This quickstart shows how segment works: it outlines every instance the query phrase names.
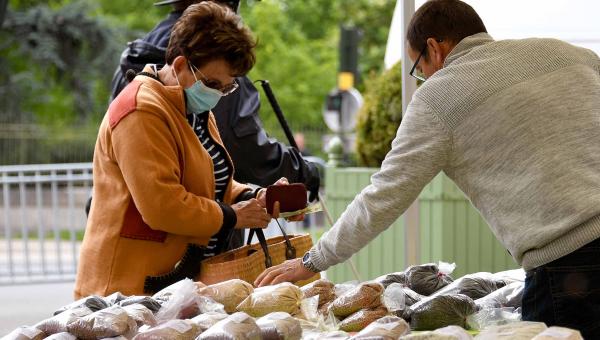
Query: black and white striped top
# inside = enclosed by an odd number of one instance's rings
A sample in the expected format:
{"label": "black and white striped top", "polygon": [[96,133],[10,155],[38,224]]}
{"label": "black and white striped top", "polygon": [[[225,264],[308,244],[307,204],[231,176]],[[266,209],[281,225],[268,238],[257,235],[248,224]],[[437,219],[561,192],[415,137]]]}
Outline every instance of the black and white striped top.
{"label": "black and white striped top", "polygon": [[[208,131],[208,111],[200,114],[188,114],[188,121],[192,127],[195,133],[198,137],[202,145],[207,151],[212,159],[215,179],[215,199],[218,203],[223,201],[227,186],[232,173],[231,167],[227,158],[225,149],[213,140]],[[206,249],[205,256],[208,257],[216,255],[223,251],[224,246],[233,229],[227,230],[223,227],[218,233],[212,236]]]}

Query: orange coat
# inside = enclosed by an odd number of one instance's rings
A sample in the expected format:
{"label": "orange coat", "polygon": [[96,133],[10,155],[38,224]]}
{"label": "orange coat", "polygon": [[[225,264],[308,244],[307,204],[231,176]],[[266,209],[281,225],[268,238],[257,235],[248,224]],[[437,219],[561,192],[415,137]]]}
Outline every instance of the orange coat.
{"label": "orange coat", "polygon": [[[81,249],[75,287],[75,299],[94,294],[104,296],[119,291],[126,295],[142,295],[145,276],[161,275],[170,271],[181,258],[188,243],[207,245],[211,236],[217,233],[223,224],[223,209],[215,200],[215,185],[212,160],[187,121],[183,91],[180,86],[165,86],[156,80],[145,76],[137,76],[111,104],[100,126],[93,159],[93,200]],[[230,180],[224,199],[224,204],[230,204],[249,187]],[[208,126],[209,132],[216,142],[222,145],[214,118],[211,112]]]}

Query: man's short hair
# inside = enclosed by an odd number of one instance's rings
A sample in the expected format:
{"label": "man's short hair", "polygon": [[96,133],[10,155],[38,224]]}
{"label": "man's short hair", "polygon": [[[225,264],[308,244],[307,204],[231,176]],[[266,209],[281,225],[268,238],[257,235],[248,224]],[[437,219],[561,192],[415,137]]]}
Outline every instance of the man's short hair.
{"label": "man's short hair", "polygon": [[227,7],[213,2],[205,1],[188,7],[173,27],[166,53],[166,63],[171,64],[177,56],[184,56],[195,66],[199,68],[211,61],[222,59],[226,61],[231,68],[234,76],[244,76],[255,64],[256,59],[254,50],[256,43],[249,29],[243,25],[240,17]]}
{"label": "man's short hair", "polygon": [[[487,32],[485,25],[479,16],[471,6],[459,0],[431,0],[424,3],[413,15],[407,29],[407,40],[411,48],[415,51],[420,51],[424,49],[428,38],[442,39],[445,41],[456,44],[466,37],[475,34],[483,32]],[[427,51],[425,50],[423,57],[427,58]]]}

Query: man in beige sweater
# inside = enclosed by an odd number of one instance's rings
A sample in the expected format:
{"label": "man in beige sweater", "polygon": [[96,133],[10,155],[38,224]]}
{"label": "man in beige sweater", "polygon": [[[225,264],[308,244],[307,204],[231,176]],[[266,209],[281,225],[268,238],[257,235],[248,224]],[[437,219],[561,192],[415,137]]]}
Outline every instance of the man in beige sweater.
{"label": "man in beige sweater", "polygon": [[553,39],[493,40],[478,15],[469,5],[457,0],[434,0],[426,3],[415,13],[409,25],[407,37],[411,59],[415,62],[412,74],[425,80],[412,98],[390,151],[369,185],[352,202],[337,222],[302,259],[289,261],[262,274],[255,283],[260,285],[302,279],[346,260],[392,224],[407,208],[431,179],[442,171],[456,183],[486,220],[497,237],[527,273],[523,305],[523,319],[580,329],[585,338],[600,338],[600,167],[600,59],[591,51]]}

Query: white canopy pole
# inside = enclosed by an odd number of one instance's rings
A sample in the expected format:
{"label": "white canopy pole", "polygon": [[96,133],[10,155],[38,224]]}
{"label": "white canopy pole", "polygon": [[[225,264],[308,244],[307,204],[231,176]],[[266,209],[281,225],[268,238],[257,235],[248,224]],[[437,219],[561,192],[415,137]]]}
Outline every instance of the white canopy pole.
{"label": "white canopy pole", "polygon": [[[408,74],[413,64],[408,54],[408,50],[405,37],[408,25],[412,16],[415,11],[415,0],[398,0],[396,7],[401,6],[401,12],[402,24],[400,45],[402,58],[402,103],[403,117],[406,112],[408,104],[411,100],[413,95],[417,88],[416,79]],[[419,203],[417,198],[404,214],[405,234],[405,266],[416,264],[420,263],[419,249],[420,245],[419,218]]]}
{"label": "white canopy pole", "polygon": [[415,11],[415,0],[398,0],[396,6],[402,6],[401,9],[402,20],[401,39],[400,47],[402,56],[402,100],[403,116],[406,111],[406,109],[417,87],[416,79],[409,75],[410,70],[412,67],[412,63],[408,54],[408,50],[405,38],[408,24]]}

